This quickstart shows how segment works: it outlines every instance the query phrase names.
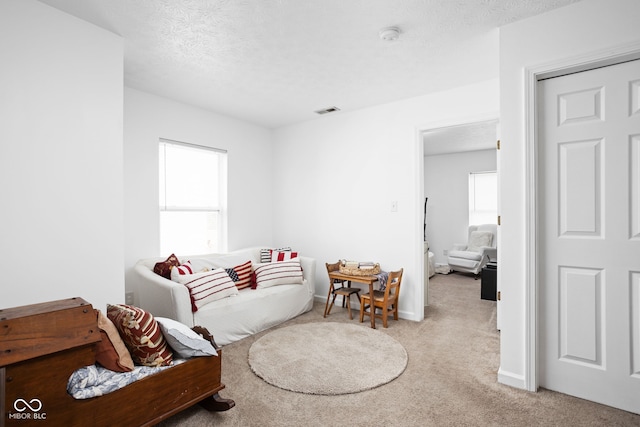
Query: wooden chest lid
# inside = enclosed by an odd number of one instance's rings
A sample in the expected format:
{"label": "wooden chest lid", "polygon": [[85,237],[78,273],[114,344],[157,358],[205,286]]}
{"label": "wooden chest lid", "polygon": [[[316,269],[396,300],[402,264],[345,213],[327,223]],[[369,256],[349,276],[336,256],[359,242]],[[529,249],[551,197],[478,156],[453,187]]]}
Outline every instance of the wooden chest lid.
{"label": "wooden chest lid", "polygon": [[97,318],[92,305],[81,298],[66,299],[5,309],[0,309],[0,367],[79,346],[91,344],[100,341],[101,337],[97,324]]}

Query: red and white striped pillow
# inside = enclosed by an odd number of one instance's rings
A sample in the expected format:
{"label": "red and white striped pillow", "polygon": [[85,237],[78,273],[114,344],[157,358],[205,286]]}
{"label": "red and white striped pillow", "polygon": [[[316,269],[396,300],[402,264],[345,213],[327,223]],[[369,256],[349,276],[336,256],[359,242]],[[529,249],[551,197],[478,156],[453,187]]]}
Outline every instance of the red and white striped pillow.
{"label": "red and white striped pillow", "polygon": [[298,252],[291,251],[289,250],[285,251],[271,250],[271,262],[279,262],[288,260],[293,259],[298,257]]}
{"label": "red and white striped pillow", "polygon": [[184,284],[189,290],[192,306],[192,311],[195,312],[208,303],[238,294],[238,289],[223,267],[211,271],[189,275],[178,276],[178,282]]}
{"label": "red and white striped pillow", "polygon": [[177,282],[180,276],[190,275],[195,273],[195,269],[191,262],[192,261],[187,261],[182,264],[171,268],[170,279]]}
{"label": "red and white striped pillow", "polygon": [[175,270],[178,274],[182,275],[187,274],[193,274],[193,266],[191,265],[191,261],[188,261],[183,264],[180,264],[179,266],[171,268],[171,274]]}
{"label": "red and white striped pillow", "polygon": [[265,248],[261,249],[260,254],[260,263],[264,263],[271,262],[271,255],[272,251],[291,251],[291,247],[282,247],[280,248]]}
{"label": "red and white striped pillow", "polygon": [[278,285],[287,284],[302,284],[303,280],[303,274],[298,257],[287,261],[267,263],[258,265],[255,269],[255,279],[257,288],[265,288]]}

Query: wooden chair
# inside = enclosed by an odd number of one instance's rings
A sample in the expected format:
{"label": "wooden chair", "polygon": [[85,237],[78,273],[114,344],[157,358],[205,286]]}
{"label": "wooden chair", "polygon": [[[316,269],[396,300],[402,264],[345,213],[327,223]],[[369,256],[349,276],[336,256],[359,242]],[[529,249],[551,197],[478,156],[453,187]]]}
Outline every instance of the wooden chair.
{"label": "wooden chair", "polygon": [[[398,320],[398,308],[399,298],[403,269],[396,271],[390,272],[387,281],[384,291],[374,290],[373,301],[373,305],[371,302],[371,295],[367,293],[361,296],[360,309],[360,322],[363,322],[364,315],[373,316],[382,319],[384,329],[388,326],[387,320],[390,313],[393,314],[394,320]],[[375,314],[376,307],[382,310],[381,314]]]}
{"label": "wooden chair", "polygon": [[[325,305],[324,318],[329,314],[337,296],[342,296],[342,305],[344,308],[346,300],[346,306],[351,320],[354,318],[351,310],[351,295],[356,294],[357,299],[359,296],[360,288],[351,288],[351,282],[349,281],[336,279],[334,280],[330,280],[330,285],[326,303]],[[328,273],[334,272],[339,270],[340,261],[332,264],[325,263]],[[345,288],[345,281],[347,285]],[[337,284],[341,286],[336,287]]]}

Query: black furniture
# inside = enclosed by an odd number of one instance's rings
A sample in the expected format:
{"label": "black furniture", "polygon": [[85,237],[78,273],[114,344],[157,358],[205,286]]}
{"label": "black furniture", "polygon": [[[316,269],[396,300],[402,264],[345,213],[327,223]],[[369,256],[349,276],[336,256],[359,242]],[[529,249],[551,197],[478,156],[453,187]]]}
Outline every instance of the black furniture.
{"label": "black furniture", "polygon": [[497,262],[488,262],[481,272],[481,299],[496,301],[497,289]]}

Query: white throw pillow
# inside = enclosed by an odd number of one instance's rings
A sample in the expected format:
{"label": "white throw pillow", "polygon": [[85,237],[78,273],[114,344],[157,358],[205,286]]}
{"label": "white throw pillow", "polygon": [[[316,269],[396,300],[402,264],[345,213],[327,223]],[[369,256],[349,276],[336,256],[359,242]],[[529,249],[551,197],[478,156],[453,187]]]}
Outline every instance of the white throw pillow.
{"label": "white throw pillow", "polygon": [[204,305],[217,300],[238,294],[238,289],[223,267],[208,272],[185,275],[178,276],[178,282],[185,285],[189,290],[192,306],[192,311],[195,312]]}
{"label": "white throw pillow", "polygon": [[288,261],[266,263],[257,265],[254,271],[256,280],[257,288],[265,288],[278,285],[287,284],[303,284],[303,275],[299,258],[295,258]]}
{"label": "white throw pillow", "polygon": [[469,244],[467,250],[474,252],[481,252],[481,247],[490,247],[492,243],[492,239],[493,235],[490,231],[472,231],[470,235]]}
{"label": "white throw pillow", "polygon": [[217,352],[211,343],[202,337],[187,326],[172,319],[160,317],[155,318],[159,325],[165,338],[173,350],[179,355],[184,358],[199,356],[217,356]]}

